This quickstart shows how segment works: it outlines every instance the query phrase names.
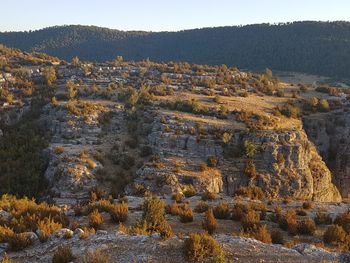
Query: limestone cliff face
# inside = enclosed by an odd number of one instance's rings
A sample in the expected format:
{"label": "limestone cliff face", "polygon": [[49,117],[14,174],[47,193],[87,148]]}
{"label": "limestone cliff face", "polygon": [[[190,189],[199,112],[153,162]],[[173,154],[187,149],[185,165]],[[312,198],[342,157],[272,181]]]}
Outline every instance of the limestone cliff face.
{"label": "limestone cliff face", "polygon": [[342,197],[349,197],[350,192],[349,188],[350,182],[350,126],[350,114],[346,111],[337,111],[328,113],[312,115],[304,118],[304,126],[309,138],[316,146],[321,155],[334,175],[334,181],[341,193]]}
{"label": "limestone cliff face", "polygon": [[[340,201],[341,197],[339,192],[332,182],[332,174],[303,130],[297,129],[293,131],[285,130],[268,130],[249,132],[231,129],[227,127],[220,129],[206,125],[203,132],[204,136],[188,133],[187,130],[193,130],[196,124],[190,121],[175,124],[171,119],[167,124],[161,124],[159,120],[155,120],[153,132],[149,135],[149,140],[154,152],[166,159],[173,157],[181,158],[188,164],[197,162],[197,167],[201,163],[205,163],[209,156],[216,156],[219,161],[220,179],[216,178],[216,183],[212,182],[212,177],[202,177],[201,181],[208,181],[202,184],[209,190],[216,192],[221,191],[231,195],[241,186],[249,186],[256,185],[262,188],[265,193],[274,198],[289,196],[296,198],[309,199],[320,201]],[[248,158],[242,148],[239,156],[229,153],[241,147],[245,140],[254,144],[258,150],[253,157]],[[244,172],[247,159],[252,159],[256,169],[256,174],[252,179]],[[226,131],[232,135],[229,142],[224,143],[218,135]],[[178,180],[179,176],[170,170],[158,169],[158,173],[170,174]],[[140,175],[145,175],[145,169],[142,169]],[[194,177],[196,182],[200,176]]]}
{"label": "limestone cliff face", "polygon": [[326,165],[322,160],[313,144],[308,139],[303,130],[287,131],[263,131],[251,133],[244,136],[242,140],[248,140],[253,142],[261,148],[261,152],[256,154],[253,160],[256,166],[257,172],[257,176],[253,181],[272,196],[292,196],[296,198],[310,199],[320,201],[340,201],[341,199],[339,192],[332,182],[332,176]]}

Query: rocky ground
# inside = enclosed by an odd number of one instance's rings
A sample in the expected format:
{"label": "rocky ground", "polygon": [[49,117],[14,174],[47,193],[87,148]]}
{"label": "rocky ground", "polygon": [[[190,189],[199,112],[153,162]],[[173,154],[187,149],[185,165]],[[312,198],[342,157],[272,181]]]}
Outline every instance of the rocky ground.
{"label": "rocky ground", "polygon": [[[206,193],[218,195],[216,199],[208,202],[213,208],[224,202],[231,210],[239,202],[253,207],[266,206],[267,217],[261,220],[271,232],[280,225],[270,219],[279,205],[284,214],[289,209],[300,209],[307,200],[313,205],[302,215],[298,215],[297,219],[314,218],[321,212],[329,214],[333,221],[339,215],[348,211],[349,205],[341,200],[348,196],[349,154],[348,139],[349,125],[346,96],[334,96],[318,92],[311,86],[302,94],[298,86],[255,77],[243,72],[220,69],[215,74],[211,68],[201,73],[191,70],[173,73],[161,73],[160,68],[148,66],[147,62],[136,63],[125,63],[93,65],[86,63],[79,66],[65,65],[56,65],[57,79],[51,91],[55,99],[43,106],[38,121],[50,136],[44,154],[48,161],[44,176],[48,183],[46,195],[38,197],[58,206],[69,219],[80,225],[73,230],[64,228],[53,233],[46,242],[39,242],[37,231],[29,233],[35,244],[22,251],[8,253],[12,262],[49,262],[60,244],[69,246],[76,257],[76,262],[83,262],[82,257],[86,252],[100,250],[107,254],[116,262],[187,262],[183,247],[188,234],[192,232],[202,232],[203,213],[195,212],[193,222],[181,223],[177,217],[167,214],[166,218],[176,235],[165,242],[156,234],[149,236],[124,234],[118,230],[118,225],[110,221],[108,213],[102,213],[104,222],[96,233],[81,239],[82,228],[89,226],[88,215],[77,215],[76,208],[93,201],[92,193],[118,202],[118,197],[127,195],[129,214],[125,226],[133,226],[142,216],[141,207],[144,201],[152,195],[156,195],[170,205],[174,202],[174,194],[184,196],[184,201],[193,211]],[[285,246],[268,244],[241,236],[241,223],[228,219],[218,219],[218,228],[214,237],[221,245],[229,262],[350,262],[348,256],[337,251],[345,252],[333,245],[328,247],[323,244],[323,235],[327,226],[318,226],[313,236],[291,235],[284,230]],[[305,113],[302,118],[283,115],[285,105],[300,105],[314,96],[318,96],[319,100],[343,101],[327,112],[313,110]],[[2,125],[12,125],[23,118],[23,114],[30,109],[30,100],[20,107],[14,106],[1,112]],[[252,200],[251,196],[235,196],[242,187],[246,189],[260,188],[265,200]],[[229,74],[230,84],[210,85],[210,78],[219,79],[222,74]],[[11,214],[4,207],[0,214],[0,219],[11,221]],[[0,246],[0,260],[9,245],[4,241]],[[69,85],[75,86],[70,91]],[[279,90],[283,95],[276,95]]]}

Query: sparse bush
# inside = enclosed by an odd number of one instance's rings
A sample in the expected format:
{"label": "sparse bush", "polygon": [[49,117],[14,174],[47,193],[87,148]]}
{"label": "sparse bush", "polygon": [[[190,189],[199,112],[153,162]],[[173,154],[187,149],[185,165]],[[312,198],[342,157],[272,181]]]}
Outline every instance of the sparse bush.
{"label": "sparse bush", "polygon": [[203,193],[201,198],[203,201],[207,201],[210,200],[208,201],[215,200],[217,198],[217,194],[212,192],[207,191]]}
{"label": "sparse bush", "polygon": [[37,227],[39,231],[39,239],[42,241],[46,241],[50,235],[51,235],[56,231],[62,228],[62,224],[54,222],[51,218],[46,218],[38,222],[38,226]]}
{"label": "sparse bush", "polygon": [[232,219],[236,221],[241,221],[244,216],[248,211],[249,210],[247,206],[244,204],[240,203],[236,203],[233,208],[232,211]]}
{"label": "sparse bush", "polygon": [[206,211],[202,224],[203,229],[207,231],[208,233],[212,235],[216,229],[217,227],[217,221],[214,216],[213,210],[210,208]]}
{"label": "sparse bush", "polygon": [[142,221],[138,223],[137,227],[143,226],[142,229],[145,229],[147,233],[159,232],[163,239],[170,238],[173,234],[172,230],[165,218],[165,206],[164,202],[154,196],[153,198],[146,200],[143,205],[143,212]]}
{"label": "sparse bush", "polygon": [[87,163],[89,168],[92,169],[96,168],[97,164],[95,163],[96,162],[91,159],[87,159],[86,162]]}
{"label": "sparse bush", "polygon": [[184,193],[184,195],[188,198],[193,196],[196,195],[197,190],[196,189],[192,184],[190,184],[186,186]]}
{"label": "sparse bush", "polygon": [[297,230],[298,228],[298,233],[299,233],[303,235],[313,235],[316,230],[315,222],[311,219],[306,219],[299,222],[298,223]]}
{"label": "sparse bush", "polygon": [[8,241],[9,245],[11,251],[19,251],[24,249],[32,245],[32,242],[28,235],[25,233],[21,233],[17,234],[14,234],[10,237]]}
{"label": "sparse bush", "polygon": [[296,234],[298,229],[297,230],[298,225],[296,217],[296,213],[295,210],[291,209],[290,209],[286,211],[286,212],[279,221],[279,224],[280,228],[287,231],[291,234]]}
{"label": "sparse bush", "polygon": [[337,225],[332,225],[328,227],[323,236],[323,239],[325,243],[329,244],[333,244],[342,243],[345,241],[347,234],[342,227],[343,226]]}
{"label": "sparse bush", "polygon": [[249,187],[245,187],[241,186],[236,190],[235,195],[240,196],[246,197],[255,200],[263,200],[265,199],[265,195],[261,188],[256,186]]}
{"label": "sparse bush", "polygon": [[255,178],[257,174],[255,165],[253,161],[254,160],[248,159],[246,162],[244,170],[244,173],[250,178]]}
{"label": "sparse bush", "polygon": [[186,223],[194,221],[193,220],[193,212],[191,208],[187,205],[184,205],[182,209],[179,210],[179,214],[180,220],[182,223]]}
{"label": "sparse bush", "polygon": [[320,111],[324,111],[325,112],[330,110],[330,106],[328,101],[324,99],[321,99],[319,102],[318,106]]}
{"label": "sparse bush", "polygon": [[209,235],[205,233],[206,234],[190,234],[189,238],[185,240],[184,249],[185,249],[185,253],[187,257],[190,261],[203,261],[209,259],[209,258],[214,259],[222,259],[224,255],[222,248],[221,248],[219,243]]}
{"label": "sparse bush", "polygon": [[304,202],[303,204],[303,208],[306,209],[311,209],[312,207],[312,203],[310,202]]}
{"label": "sparse bush", "polygon": [[319,225],[328,225],[332,224],[333,221],[331,216],[329,214],[325,213],[317,212],[315,219],[314,219],[316,224]]}
{"label": "sparse bush", "polygon": [[10,228],[9,227],[3,226],[0,225],[0,243],[3,243],[8,242],[9,239],[14,235],[14,231]]}
{"label": "sparse bush", "polygon": [[277,229],[274,229],[271,233],[271,239],[273,244],[284,244],[283,232]]}
{"label": "sparse bush", "polygon": [[95,210],[91,213],[90,212],[89,219],[89,223],[90,227],[92,227],[96,229],[98,229],[103,222],[103,218],[102,216],[97,209]]}
{"label": "sparse bush", "polygon": [[59,246],[55,252],[52,259],[52,263],[68,263],[74,261],[75,257],[73,255],[71,248],[67,246]]}
{"label": "sparse bush", "polygon": [[56,147],[54,151],[55,153],[55,154],[59,155],[63,153],[64,151],[64,147],[59,146],[57,147]]}
{"label": "sparse bush", "polygon": [[207,211],[209,207],[208,203],[204,201],[199,201],[196,206],[195,208],[195,212],[199,213],[203,213]]}
{"label": "sparse bush", "polygon": [[217,167],[218,163],[218,158],[215,156],[209,156],[207,159],[207,165],[210,167]]}
{"label": "sparse bush", "polygon": [[93,252],[89,252],[83,257],[82,262],[83,263],[110,263],[111,261],[110,257],[99,250],[97,250]]}
{"label": "sparse bush", "polygon": [[97,231],[93,228],[84,227],[82,228],[83,232],[84,233],[81,233],[79,237],[80,239],[84,239],[88,237],[90,235],[94,235],[96,232]]}
{"label": "sparse bush", "polygon": [[349,212],[343,213],[338,215],[334,221],[334,225],[335,224],[342,226],[344,230],[348,233],[350,233],[350,210]]}
{"label": "sparse bush", "polygon": [[296,208],[296,214],[299,216],[306,216],[307,215],[306,211],[302,208],[298,208],[297,210]]}
{"label": "sparse bush", "polygon": [[124,203],[119,203],[112,206],[111,207],[109,211],[111,219],[116,223],[126,222],[128,215],[128,204],[123,202]]}
{"label": "sparse bush", "polygon": [[244,231],[248,231],[253,229],[257,229],[258,226],[260,226],[260,214],[253,210],[249,210],[243,217],[241,221],[242,226],[244,230]]}
{"label": "sparse bush", "polygon": [[259,148],[254,142],[247,140],[245,140],[244,143],[244,148],[245,154],[248,158],[252,158],[259,152]]}
{"label": "sparse bush", "polygon": [[175,202],[171,204],[166,206],[165,209],[166,213],[171,215],[176,216],[180,214],[180,211],[183,207],[184,206],[179,204]]}
{"label": "sparse bush", "polygon": [[229,207],[227,203],[220,202],[214,209],[214,212],[215,218],[220,219],[228,219],[230,216],[230,211]]}
{"label": "sparse bush", "polygon": [[258,240],[264,243],[270,244],[272,241],[272,240],[271,236],[267,227],[267,225],[260,225],[250,231],[250,236],[257,240]]}
{"label": "sparse bush", "polygon": [[282,107],[278,109],[283,115],[289,118],[299,118],[301,114],[301,111],[299,107],[289,103],[288,103]]}
{"label": "sparse bush", "polygon": [[207,171],[209,169],[207,164],[205,163],[204,163],[200,165],[200,171],[203,172]]}
{"label": "sparse bush", "polygon": [[182,193],[178,192],[172,194],[172,199],[178,203],[181,203],[183,201],[184,197]]}
{"label": "sparse bush", "polygon": [[6,252],[5,253],[3,256],[3,260],[2,258],[1,263],[10,263],[10,260]]}

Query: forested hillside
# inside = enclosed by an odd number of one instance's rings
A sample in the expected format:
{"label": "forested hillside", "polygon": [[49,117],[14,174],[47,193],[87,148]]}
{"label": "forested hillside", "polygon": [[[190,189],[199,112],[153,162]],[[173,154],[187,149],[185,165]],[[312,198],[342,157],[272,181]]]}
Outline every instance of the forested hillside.
{"label": "forested hillside", "polygon": [[268,67],[275,70],[290,71],[296,71],[333,77],[350,78],[350,22],[296,22],[295,23],[275,25],[264,24],[239,27],[227,27],[198,29],[175,32],[141,32],[132,31],[128,32],[96,27],[80,26],[66,26],[47,28],[42,30],[27,32],[12,32],[0,33],[0,42],[6,45],[29,51],[40,51],[69,60],[76,55],[85,60],[100,61],[111,60],[120,55],[129,60],[141,60],[147,58],[156,61],[184,61],[208,64],[225,64],[251,70],[260,70]]}

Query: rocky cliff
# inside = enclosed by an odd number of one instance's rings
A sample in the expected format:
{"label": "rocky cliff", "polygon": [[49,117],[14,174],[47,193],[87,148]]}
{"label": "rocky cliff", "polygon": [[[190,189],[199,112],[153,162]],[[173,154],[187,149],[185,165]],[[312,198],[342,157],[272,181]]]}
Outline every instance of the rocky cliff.
{"label": "rocky cliff", "polygon": [[[309,139],[302,128],[297,128],[293,130],[264,130],[248,132],[244,129],[232,127],[232,121],[221,121],[203,117],[199,122],[169,115],[162,115],[155,120],[152,132],[149,136],[149,141],[155,153],[162,157],[163,167],[145,167],[139,171],[138,183],[143,183],[152,188],[152,182],[159,182],[160,178],[167,177],[170,184],[161,189],[171,191],[183,191],[188,183],[192,183],[201,191],[223,192],[232,196],[241,185],[247,187],[255,185],[261,187],[268,196],[275,198],[289,196],[296,198],[324,201],[340,201],[341,197],[337,189],[332,182],[332,175],[313,144]],[[201,165],[205,164],[211,155],[218,159],[218,166],[205,171],[201,170]],[[245,171],[248,159],[256,171],[250,175]],[[253,147],[254,154],[250,155],[243,145],[248,142]],[[174,165],[182,168],[174,171]],[[216,121],[215,125],[210,125],[212,121]],[[223,142],[223,135],[227,138]],[[158,187],[153,184],[153,188]]]}
{"label": "rocky cliff", "polygon": [[321,155],[334,175],[334,182],[340,191],[342,196],[348,198],[350,193],[349,189],[350,179],[350,150],[349,146],[350,142],[350,116],[347,110],[345,110],[320,114],[313,114],[304,118],[304,126],[309,138],[316,146]]}

